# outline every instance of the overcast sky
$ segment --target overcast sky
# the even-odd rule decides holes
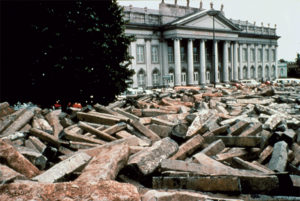
[[[300,53],[300,0],[229,0],[203,0],[203,6],[206,10],[210,8],[210,2],[214,2],[214,9],[220,9],[222,3],[224,6],[225,16],[228,18],[244,20],[248,20],[250,22],[256,21],[256,25],[261,25],[262,21],[265,27],[270,22],[270,27],[274,27],[275,23],[277,26],[277,35],[282,36],[278,41],[278,59],[282,58],[289,61],[294,61],[297,53]],[[118,0],[119,4],[127,6],[131,4],[135,7],[146,7],[154,9],[158,9],[161,0]],[[190,7],[199,7],[200,3],[200,0],[190,0]],[[186,0],[178,0],[178,5],[186,5]],[[165,2],[174,4],[174,0],[165,0]]]

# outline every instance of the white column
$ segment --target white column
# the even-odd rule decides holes
[[[180,41],[177,37],[175,40],[174,38],[174,48],[175,64],[175,86],[181,86],[181,66],[180,49]]]
[[[146,77],[147,81],[146,86],[148,87],[152,87],[152,75],[151,58],[151,40],[149,39],[145,39],[146,41],[146,75],[147,73]]]
[[[239,66],[240,70],[239,75],[239,80],[242,80],[243,78],[243,67],[242,62],[243,64],[242,59],[242,55],[243,45],[241,44],[239,44],[239,54],[240,52],[239,57],[239,61],[240,59]]]
[[[134,89],[136,87],[138,87],[137,75],[138,71],[137,73],[136,62],[136,42],[131,42],[130,47],[131,51],[130,53],[133,58],[132,61],[132,65],[131,63],[132,68],[135,72],[135,73],[132,78],[133,80],[133,85]]]
[[[275,45],[275,79],[278,79],[278,62],[277,59],[278,61],[277,49],[277,45]]]
[[[169,74],[168,63],[168,46],[167,41],[163,41],[162,44],[162,49],[161,53],[162,57],[162,75],[165,76]],[[166,85],[167,84],[167,80],[164,80],[163,78],[163,85]]]
[[[257,58],[258,54],[258,47],[257,49],[258,45],[256,43],[255,45],[255,75],[254,75],[256,80],[258,80],[258,62]]]
[[[206,83],[206,59],[205,44],[205,40],[200,40],[200,83],[201,85],[205,85]]]
[[[247,79],[250,79],[250,44],[247,44]]]
[[[233,79],[234,81],[238,81],[238,68],[237,61],[238,57],[237,46],[237,42],[235,41],[233,45]]]
[[[189,38],[188,43],[188,71],[187,84],[190,85],[194,85],[194,78],[193,80],[194,73],[194,69],[193,52],[193,41],[194,40],[190,39]]]
[[[218,42],[216,39],[213,45],[214,45],[213,51],[214,51],[215,58],[214,56],[214,65],[215,63],[214,70],[214,79],[215,83],[219,83],[218,76]]]
[[[223,82],[229,82],[228,73],[228,42],[226,41],[224,41],[223,50]]]
[[[231,78],[231,82],[233,79],[233,43],[230,43],[230,51],[231,59],[230,57],[231,63],[231,76],[230,74]]]
[[[264,57],[265,51],[265,45],[262,45],[262,80],[264,83],[265,79],[265,67],[264,64],[265,66],[265,62],[264,58],[265,56]]]
[[[269,72],[268,79],[271,80],[272,74],[272,60],[271,56],[272,50],[272,46],[271,45],[267,46],[269,47],[268,52],[269,50]]]

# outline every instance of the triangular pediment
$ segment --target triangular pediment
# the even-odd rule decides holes
[[[232,28],[227,25],[223,22],[216,18],[214,20],[213,17],[208,15],[206,15],[198,19],[192,21],[188,23],[184,24],[184,26],[192,27],[213,29],[213,19],[215,24],[215,29],[221,29],[228,30],[232,30]]]
[[[171,23],[171,25],[175,25],[176,26],[192,28],[199,29],[213,29],[213,23],[214,21],[214,26],[216,30],[225,30],[223,31],[239,30],[239,28],[232,22],[228,19],[219,11],[214,16],[214,17],[209,14],[210,10],[206,11],[202,11],[186,16]]]

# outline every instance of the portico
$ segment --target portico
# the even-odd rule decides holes
[[[272,28],[259,27],[248,22],[242,22],[226,18],[222,9],[219,11],[214,9],[211,4],[211,9],[207,10],[173,5],[161,2],[159,11],[156,16],[154,11],[144,10],[144,16],[143,21],[145,25],[144,28],[140,20],[137,25],[133,16],[141,13],[137,9],[134,13],[132,8],[125,9],[128,14],[130,22],[126,30],[126,34],[133,35],[138,39],[135,43],[135,47],[131,48],[131,54],[135,58],[132,63],[132,68],[137,72],[145,72],[146,82],[138,81],[143,78],[141,75],[137,76],[137,83],[133,86],[153,87],[153,69],[160,77],[161,82],[167,82],[170,86],[193,85],[203,85],[211,83],[227,83],[233,81],[238,81],[244,79],[255,79],[259,81],[263,81],[271,79],[275,79],[277,75],[276,71],[277,67],[276,59],[277,49],[277,41],[278,37]],[[153,20],[154,16],[158,17],[157,25]],[[159,58],[155,59],[155,52],[158,51]],[[209,15],[210,11],[214,11],[214,16]],[[142,53],[146,59],[141,59]],[[157,65],[153,60],[158,60]],[[150,21],[152,27],[153,28],[149,28]],[[137,53],[132,50],[136,49]],[[173,15],[173,19],[169,18]]]

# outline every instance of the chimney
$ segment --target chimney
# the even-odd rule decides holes
[[[261,26],[263,27],[263,22],[261,22]]]
[[[268,27],[270,27],[270,23],[268,23]]]
[[[165,3],[164,0],[162,0],[161,4],[162,2],[164,4]]]
[[[175,6],[177,6],[177,0],[175,0]]]
[[[274,26],[276,30],[277,26],[277,25],[275,24]]]
[[[130,4],[129,7],[131,12],[133,6]]]
[[[223,12],[224,6],[225,5],[221,4],[221,12]]]
[[[256,21],[254,21],[254,27],[256,25]]]
[[[190,0],[187,0],[187,8],[189,8]]]
[[[202,0],[200,2],[200,10],[204,9],[203,8],[203,4]]]
[[[213,2],[211,2],[210,5],[211,9],[213,9]]]
[[[147,12],[147,7],[144,7],[144,11]]]

